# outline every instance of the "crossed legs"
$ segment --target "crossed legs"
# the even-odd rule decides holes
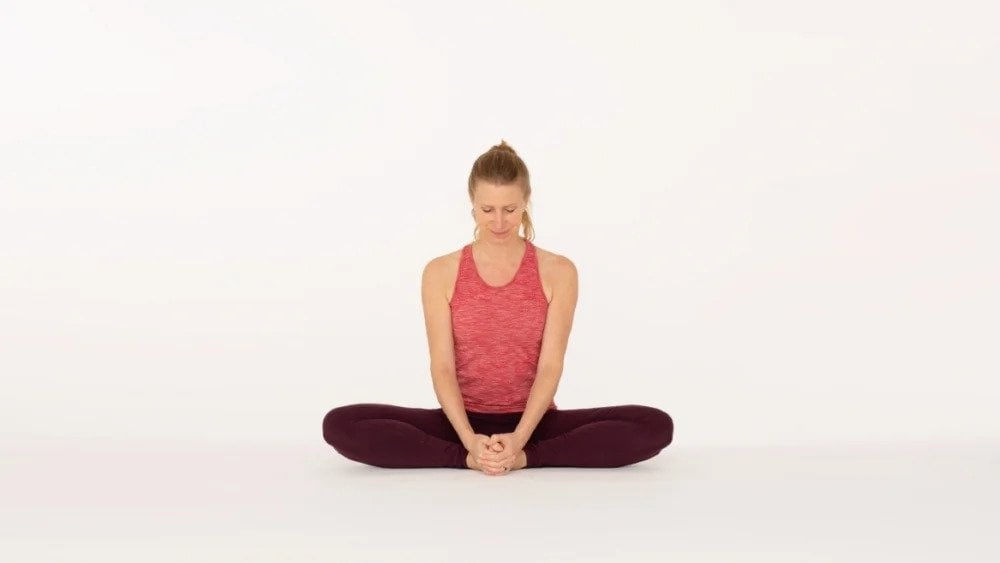
[[[528,468],[551,466],[578,467],[621,467],[651,458],[672,442],[674,421],[667,413],[653,407],[638,405],[619,405],[582,409],[554,409],[547,411],[524,447]],[[348,459],[375,466],[393,468],[440,467],[466,468],[466,450],[442,409],[426,409],[376,403],[362,403],[337,407],[328,412],[323,421],[323,434],[326,442]],[[512,433],[522,413],[470,413],[468,418],[477,434]]]

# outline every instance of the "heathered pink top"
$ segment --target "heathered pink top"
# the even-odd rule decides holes
[[[471,245],[463,247],[455,286],[450,304],[453,330],[457,379],[467,411],[493,413],[519,412],[524,410],[536,374],[548,304],[542,288],[535,249],[532,243],[526,240],[526,248],[514,278],[504,286],[490,286],[481,278],[473,260]],[[557,408],[553,399],[548,409]]]

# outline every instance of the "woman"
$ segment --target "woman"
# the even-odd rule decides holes
[[[434,389],[441,408],[429,409],[370,403],[341,406],[330,411],[323,420],[324,439],[348,459],[382,467],[452,467],[477,469],[488,475],[502,475],[522,468],[547,466],[620,467],[651,458],[672,442],[673,422],[668,414],[651,406],[631,405],[559,410],[554,402],[577,300],[577,272],[571,260],[533,245],[533,225],[527,210],[531,193],[528,170],[514,150],[503,141],[476,159],[469,176],[468,189],[476,226],[471,245],[429,261],[422,275],[422,297]]]

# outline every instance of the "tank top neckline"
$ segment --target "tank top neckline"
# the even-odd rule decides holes
[[[479,283],[491,289],[503,289],[513,284],[519,277],[527,261],[531,248],[531,242],[525,239],[525,247],[520,261],[518,267],[510,281],[502,285],[497,286],[487,283],[480,274],[473,255],[472,243],[467,245],[467,249],[470,265]]]

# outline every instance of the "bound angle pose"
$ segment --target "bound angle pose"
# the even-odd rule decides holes
[[[475,227],[472,244],[430,260],[423,270],[421,288],[433,386],[440,408],[418,408],[378,403],[364,403],[339,406],[326,413],[322,427],[325,441],[346,458],[378,467],[397,468],[440,467],[469,468],[493,476],[533,467],[621,467],[652,458],[673,441],[673,420],[665,411],[649,406],[633,404],[579,409],[558,409],[554,399],[561,375],[577,299],[577,270],[570,259],[535,246],[533,222],[528,212],[531,193],[528,169],[521,158],[504,140],[476,158],[467,181]]]

